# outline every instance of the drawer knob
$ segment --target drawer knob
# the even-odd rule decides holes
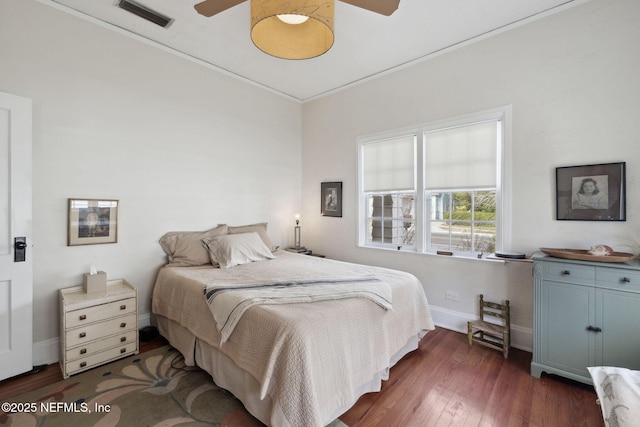
[[[598,332],[596,333],[602,332],[602,329],[600,327],[596,327],[589,325],[586,329],[589,331],[594,332]]]
[[[124,342],[128,339],[125,337],[121,337],[120,340],[120,342]]]
[[[125,310],[126,309],[126,305],[124,304],[120,306],[120,310]]]
[[[84,349],[81,349],[79,353],[81,354],[85,354],[87,353],[87,349],[83,348]]]
[[[87,363],[83,361],[83,362],[80,363],[80,366],[81,368],[86,366],[87,364]]]
[[[630,283],[631,281],[631,279],[627,277],[623,277],[621,280],[621,282],[626,283]]]
[[[82,332],[79,334],[79,338],[83,338],[86,337],[86,332]]]
[[[120,351],[121,355],[122,354],[126,352],[126,348],[122,348]]]
[[[86,315],[82,314],[84,315],[80,315],[79,317],[79,320],[86,320]]]
[[[571,274],[569,270],[565,270],[561,272],[562,275],[566,275],[567,276]]]
[[[121,329],[122,328],[126,327],[126,322],[122,322],[120,325]]]

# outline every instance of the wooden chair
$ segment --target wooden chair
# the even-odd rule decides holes
[[[504,359],[508,358],[510,343],[510,314],[509,299],[503,304],[485,301],[482,293],[479,300],[480,319],[475,321],[468,321],[468,340],[470,346],[474,342],[503,352]],[[484,317],[495,317],[493,322],[486,321]]]

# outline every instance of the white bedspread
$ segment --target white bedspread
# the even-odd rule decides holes
[[[227,269],[215,269],[211,267],[180,267],[162,268],[158,275],[152,302],[153,312],[177,322],[233,360],[238,366],[256,379],[261,386],[261,398],[269,396],[274,404],[271,420],[261,420],[267,424],[287,427],[320,427],[331,421],[336,410],[353,404],[359,396],[356,391],[375,375],[388,369],[391,358],[412,337],[423,334],[434,327],[422,285],[414,275],[388,269],[353,264],[279,251],[276,259],[251,263]],[[214,283],[249,283],[266,280],[275,281],[319,279],[336,279],[372,275],[391,289],[392,310],[388,311],[364,298],[351,298],[279,305],[259,305],[248,308],[238,322],[234,331],[223,345],[212,315],[203,295],[206,285]]]

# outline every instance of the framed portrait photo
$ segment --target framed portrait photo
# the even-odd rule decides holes
[[[111,243],[116,243],[118,234],[117,230],[118,224],[118,200],[80,199],[68,199],[68,246]]]
[[[556,168],[556,214],[558,220],[611,221],[626,221],[626,193],[625,162],[603,164],[563,167]]]
[[[342,217],[342,182],[323,182],[321,185],[321,213],[323,216]]]

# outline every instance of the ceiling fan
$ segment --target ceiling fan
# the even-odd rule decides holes
[[[334,42],[334,10],[335,0],[251,0],[251,39],[256,47],[268,54],[281,59],[309,59],[322,55],[330,49]],[[389,17],[398,7],[400,0],[340,0],[346,3]],[[206,0],[194,6],[197,12],[203,16],[211,17],[247,0]]]
[[[400,0],[341,0],[342,2],[387,16],[390,16],[398,7]],[[248,0],[206,0],[200,3],[199,3],[194,6],[197,12],[203,16],[210,17]]]

